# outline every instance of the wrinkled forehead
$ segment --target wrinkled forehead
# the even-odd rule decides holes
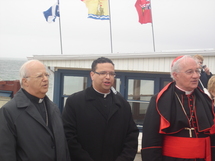
[[[48,70],[45,65],[39,62],[35,62],[35,63],[28,64],[26,67],[26,73],[31,74],[38,74],[48,72]]]
[[[192,58],[188,58],[181,61],[181,68],[184,69],[188,70],[189,69],[195,69],[199,68],[198,62],[194,59]]]

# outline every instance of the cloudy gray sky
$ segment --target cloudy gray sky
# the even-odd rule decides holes
[[[158,52],[176,50],[196,50],[215,49],[215,0],[151,0],[153,21],[155,49]],[[26,57],[36,55],[58,55],[62,54],[60,44],[59,19],[54,23],[47,23],[42,13],[58,0],[0,0],[0,57]],[[87,18],[87,9],[84,3],[80,0],[60,0],[61,27],[62,37],[62,46],[64,55],[75,54],[104,54],[111,53],[110,32],[110,25],[109,21],[94,20]],[[153,47],[152,24],[139,24],[137,12],[134,6],[136,0],[110,0],[112,36],[113,53],[130,53],[153,52]]]

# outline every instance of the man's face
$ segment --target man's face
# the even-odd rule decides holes
[[[25,90],[30,93],[30,94],[39,98],[43,98],[47,92],[48,91],[49,83],[49,74],[48,74],[44,65],[40,63],[37,63],[32,66],[29,66],[28,71],[29,71],[29,75],[27,75],[27,78],[24,78]]]
[[[198,81],[200,76],[199,65],[191,58],[187,58],[189,59],[183,60],[184,61],[180,62],[181,70],[178,72],[174,72],[173,75],[176,82],[176,85],[180,87],[182,89],[186,91],[191,91],[198,87]]]
[[[199,65],[201,69],[203,65],[203,61],[199,59],[197,59],[198,65],[199,63]]]
[[[115,79],[114,76],[115,72],[114,70],[114,66],[110,63],[101,63],[97,64],[95,72],[91,71],[90,76],[91,74],[92,83],[93,87],[98,91],[102,93],[107,93],[109,92],[111,87],[113,84]]]

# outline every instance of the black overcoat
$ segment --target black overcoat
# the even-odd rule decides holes
[[[13,99],[11,100],[0,109],[0,160],[3,161],[69,161],[69,156],[61,117],[58,107],[46,97],[45,97],[49,114],[49,118],[51,123],[53,133],[46,125],[42,117],[37,109],[25,95],[22,90],[19,90]]]
[[[111,93],[113,97],[113,105],[108,119],[106,119],[105,115],[101,108],[103,105],[97,100],[98,94],[91,86],[85,90],[74,94],[68,97],[62,116],[70,153],[72,161],[133,161],[137,151],[138,140],[138,136],[139,132],[133,120],[130,106],[126,100],[118,93],[117,94]]]

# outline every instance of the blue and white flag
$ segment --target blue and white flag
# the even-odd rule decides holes
[[[56,17],[60,17],[59,10],[59,4],[57,3],[55,4],[48,9],[48,10],[43,12],[44,15],[47,22],[52,23],[50,22],[55,22]]]

